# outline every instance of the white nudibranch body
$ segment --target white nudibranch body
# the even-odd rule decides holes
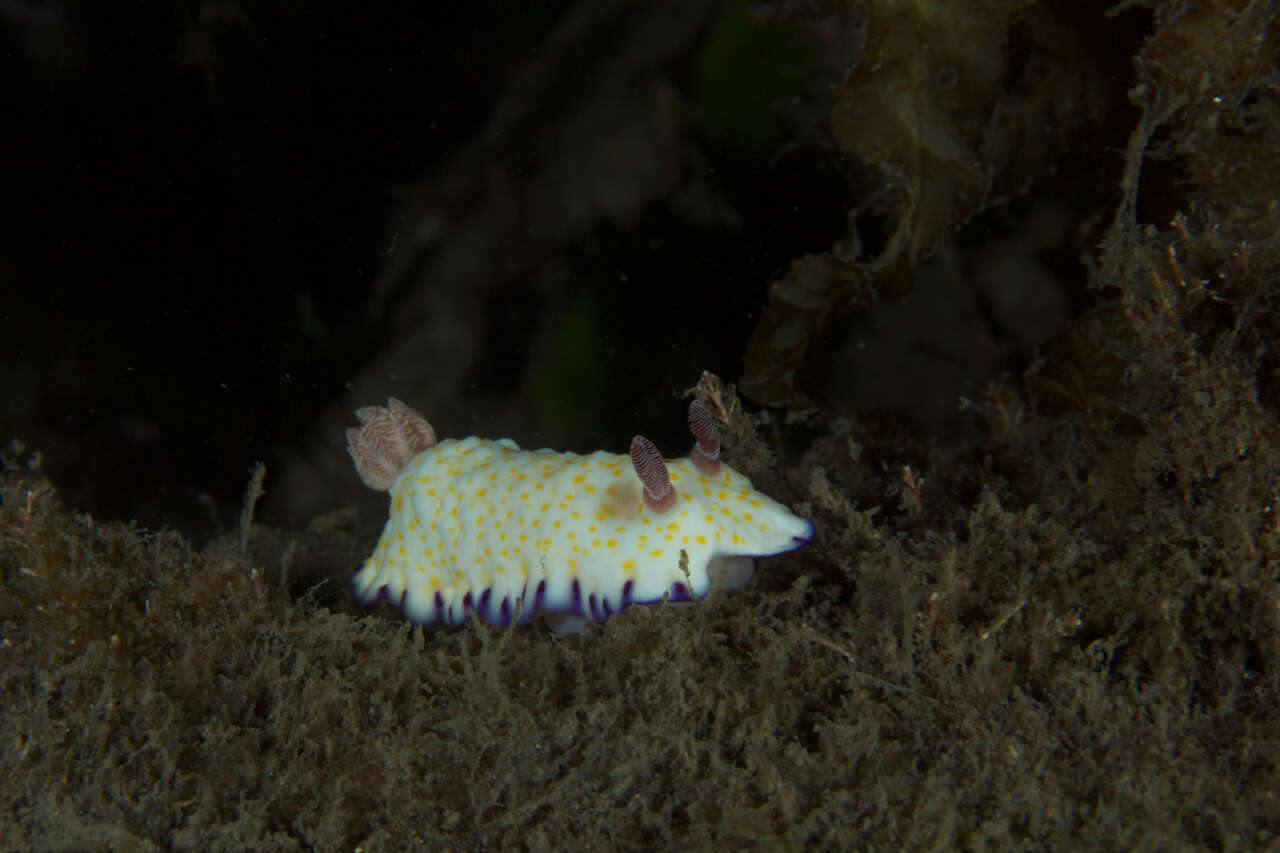
[[[778,554],[798,548],[813,536],[813,525],[754,488],[747,477],[706,455],[664,461],[676,498],[660,508],[644,494],[651,475],[637,458],[636,442],[630,457],[600,451],[586,456],[549,450],[524,451],[509,439],[494,441],[474,437],[436,442],[424,419],[394,399],[389,409],[361,409],[362,430],[348,430],[349,448],[367,484],[391,491],[391,514],[375,550],[353,577],[354,594],[364,604],[385,596],[413,622],[459,624],[473,611],[491,623],[527,622],[539,609],[598,621],[634,604],[702,598],[716,585],[739,586],[751,575],[751,557]],[[660,457],[645,464],[662,468]]]

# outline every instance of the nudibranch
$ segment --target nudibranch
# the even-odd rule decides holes
[[[688,457],[664,460],[654,445],[640,435],[632,440],[629,457],[601,451],[586,455],[548,450],[523,451],[511,439],[488,440],[475,437],[439,441],[422,415],[393,397],[387,407],[365,407],[355,413],[363,426],[347,430],[348,450],[365,485],[391,493],[391,513],[374,551],[353,576],[354,596],[365,605],[385,596],[415,623],[460,624],[473,612],[493,623],[527,622],[538,611],[562,615],[561,626],[576,619],[603,620],[633,604],[700,599],[716,586],[730,588],[744,584],[752,573],[753,557],[775,555],[801,547],[814,535],[813,525],[754,488],[749,479],[721,461],[719,433],[708,410],[695,400],[688,412],[695,443]]]

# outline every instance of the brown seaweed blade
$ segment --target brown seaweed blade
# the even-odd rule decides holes
[[[850,263],[833,255],[805,255],[794,263],[785,277],[771,286],[769,307],[749,338],[740,388],[743,393],[764,404],[782,406],[792,402],[800,385],[823,373],[821,365],[822,343],[831,323],[848,306],[855,303],[871,304],[875,297],[870,274],[864,266]]]

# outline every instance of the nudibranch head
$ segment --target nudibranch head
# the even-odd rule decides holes
[[[813,536],[813,525],[754,488],[750,480],[719,460],[719,436],[709,412],[696,402],[688,413],[696,444],[688,458],[664,460],[651,442],[638,435],[632,442],[630,457],[601,451],[588,455],[521,449],[512,441],[475,438],[439,441],[422,416],[394,398],[387,408],[360,409],[361,428],[348,430],[348,448],[366,485],[391,492],[391,513],[375,550],[353,577],[354,594],[364,604],[385,596],[415,622],[460,624],[473,612],[494,623],[526,622],[539,610],[599,621],[633,604],[701,598],[715,585],[734,587],[749,578],[753,557],[780,554],[802,546]]]

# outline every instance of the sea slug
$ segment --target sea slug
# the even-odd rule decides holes
[[[546,611],[560,630],[577,620],[602,620],[634,604],[701,599],[715,586],[731,588],[747,582],[753,567],[752,557],[780,554],[802,546],[814,535],[813,525],[754,488],[748,478],[720,461],[719,435],[709,411],[695,400],[688,412],[695,443],[688,457],[664,460],[654,445],[639,435],[633,439],[629,457],[601,451],[586,455],[548,450],[522,451],[511,439],[489,440],[475,437],[439,441],[423,416],[393,397],[387,407],[365,407],[355,413],[363,426],[347,430],[348,449],[366,486],[391,493],[391,513],[376,548],[352,578],[355,597],[366,605],[384,596],[416,623],[460,624],[473,612],[493,623],[527,622],[536,612]]]

